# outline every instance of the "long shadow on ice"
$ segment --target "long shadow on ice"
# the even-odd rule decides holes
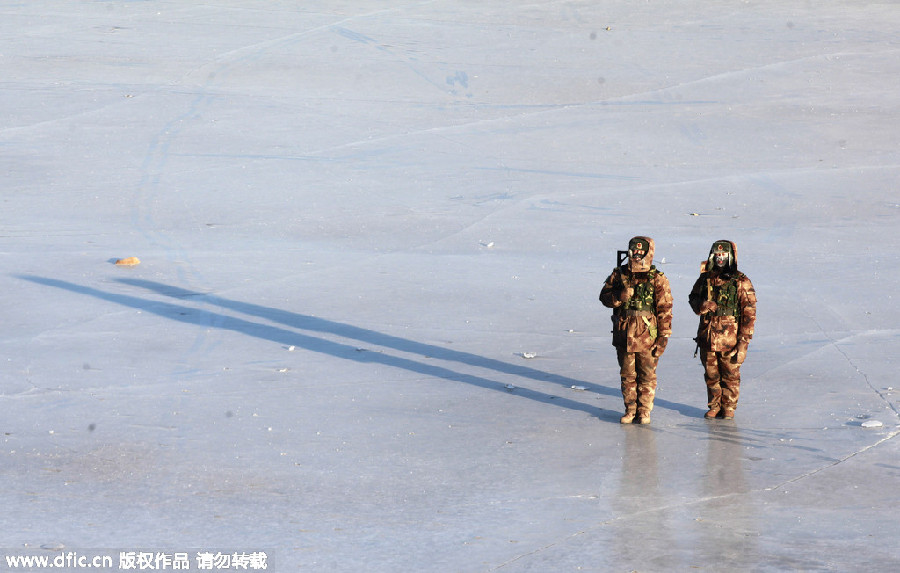
[[[466,352],[419,342],[376,331],[312,316],[220,297],[212,294],[202,293],[147,280],[129,279],[116,279],[121,283],[146,289],[163,295],[181,299],[196,299],[224,308],[303,330],[325,333],[409,353],[418,354],[426,358],[439,359],[492,370],[510,375],[558,384],[566,387],[583,386],[595,392],[619,398],[621,394],[619,388],[610,388],[567,377]],[[668,408],[692,417],[704,414],[704,410],[656,397],[656,406]]]
[[[61,280],[34,276],[19,276],[24,280],[93,297],[187,324],[232,331],[285,345],[290,345],[354,362],[382,364],[431,377],[470,384],[478,387],[507,392],[505,385],[495,380],[380,352],[361,352],[358,346],[336,342],[321,337],[197,308],[110,292]],[[118,279],[121,283],[175,298],[195,300],[283,325],[292,329],[337,336],[410,354],[482,368],[509,375],[567,386],[583,386],[597,393],[617,397],[621,395],[618,388],[613,389],[507,362],[411,340],[339,322],[229,299],[146,280]],[[600,408],[572,400],[524,388],[519,387],[509,394],[602,416]],[[694,417],[699,409],[656,398],[657,406],[669,408]]]
[[[121,283],[145,289],[173,298],[194,300],[287,326],[294,329],[337,336],[362,343],[388,348],[411,354],[416,354],[429,359],[435,359],[488,369],[514,376],[559,384],[566,387],[584,386],[603,394],[619,396],[619,390],[598,386],[576,379],[546,372],[527,366],[517,365],[491,358],[421,342],[322,318],[224,298],[214,295],[184,289],[152,281],[131,279],[116,279]]]

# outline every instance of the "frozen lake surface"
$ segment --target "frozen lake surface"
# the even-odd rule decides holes
[[[0,319],[2,323],[2,549],[8,555],[66,555],[152,551],[200,553],[266,552],[269,571],[887,571],[900,569],[900,382],[897,378],[900,181],[900,5],[888,2],[684,2],[212,1],[32,1],[0,4]],[[630,236],[650,235],[675,297],[674,336],[659,366],[659,388],[651,426],[622,426],[618,370],[599,290]],[[732,239],[759,295],[758,322],[743,373],[741,401],[734,421],[704,421],[706,395],[687,295],[713,240]],[[126,268],[112,262],[133,255],[142,263]]]

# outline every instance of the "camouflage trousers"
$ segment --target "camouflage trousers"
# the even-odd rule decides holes
[[[620,367],[621,390],[626,411],[636,411],[641,415],[648,415],[652,409],[657,385],[657,379],[656,370],[658,362],[658,357],[653,357],[650,350],[639,352],[627,352],[621,347],[616,347],[618,363]]]
[[[727,353],[710,351],[700,348],[701,360],[705,370],[704,377],[707,386],[708,408],[713,409],[733,410],[736,408],[740,392],[740,364],[731,361],[731,357]]]

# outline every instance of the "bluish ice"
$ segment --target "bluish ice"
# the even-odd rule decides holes
[[[2,322],[0,548],[8,555],[92,555],[137,553],[188,554],[194,571],[198,552],[266,553],[269,571],[541,571],[888,571],[900,568],[900,463],[897,366],[900,143],[900,5],[842,1],[528,2],[214,0],[202,2],[33,0],[0,4],[0,318]],[[659,366],[659,387],[651,426],[625,426],[609,317],[596,295],[630,236],[654,237],[657,266],[669,277],[675,298],[673,338]],[[712,241],[732,239],[759,296],[758,323],[743,372],[742,397],[733,422],[704,420],[706,396],[687,296]],[[134,255],[137,267],[112,264]]]

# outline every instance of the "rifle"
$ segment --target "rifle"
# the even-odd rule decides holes
[[[617,250],[617,268],[621,268],[626,261],[628,261],[629,255],[629,251],[625,250]],[[628,282],[627,278],[620,271],[619,276],[619,281],[618,281],[620,288],[624,289],[628,287]]]

